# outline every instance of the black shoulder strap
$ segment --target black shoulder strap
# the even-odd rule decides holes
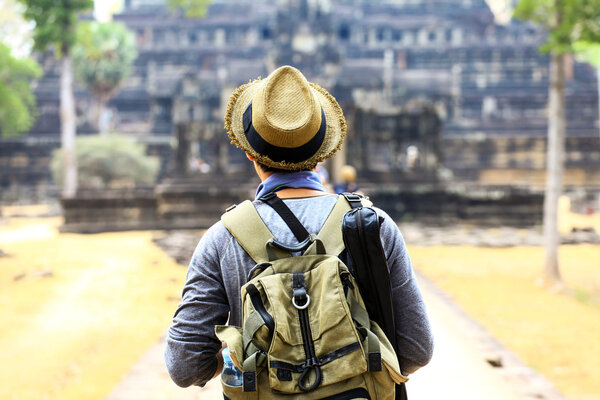
[[[362,199],[362,198],[359,194],[345,192],[341,194],[346,198],[352,209],[358,208],[363,206]]]
[[[310,237],[309,233],[293,213],[277,195],[273,191],[261,197],[260,200],[271,206],[280,216],[290,229],[299,242],[303,242]]]

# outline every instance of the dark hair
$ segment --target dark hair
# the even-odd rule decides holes
[[[263,164],[257,161],[257,164],[262,171],[264,172],[283,173],[288,173],[295,172],[297,171],[291,170],[287,170],[274,167],[271,167]],[[306,169],[306,171],[310,171],[312,169]]]
[[[257,162],[257,164],[262,171],[265,172],[284,173],[286,173],[293,172],[293,171],[281,169],[280,168],[272,167],[266,165],[259,162]]]

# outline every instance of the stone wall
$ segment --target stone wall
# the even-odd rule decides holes
[[[157,212],[160,223],[165,229],[190,229],[209,228],[232,204],[238,204],[247,199],[252,199],[258,183],[239,182],[232,184],[231,180],[225,184],[216,180],[196,180],[192,179],[185,179],[171,180],[158,186],[156,190],[157,206]]]
[[[488,187],[460,184],[456,184],[451,187],[446,187],[438,185],[413,185],[405,187],[386,188],[380,187],[364,187],[365,192],[377,206],[385,210],[396,221],[414,221],[425,224],[439,226],[444,226],[460,223],[469,223],[481,226],[498,226],[529,227],[538,225],[542,223],[543,208],[543,192],[511,187]]]
[[[0,141],[0,203],[28,203],[45,202],[45,200],[56,196],[56,189],[53,184],[50,169],[52,152],[61,145],[57,140],[49,139],[37,139],[28,137],[24,139],[4,140]]]
[[[81,191],[78,198],[62,200],[64,219],[62,231],[69,232],[91,233],[109,231],[156,229],[164,230],[187,229],[205,229],[214,224],[229,206],[252,198],[256,185],[248,182],[229,186],[197,182],[193,184],[188,180],[159,185],[156,189],[142,189],[127,191]],[[542,214],[543,194],[514,188],[488,188],[468,186],[452,189],[430,186],[413,186],[409,188],[363,187],[376,206],[384,209],[396,221],[416,221],[430,225],[445,226],[465,222],[481,226],[500,226],[529,227],[541,224]]]
[[[467,138],[445,137],[443,142],[444,152],[444,166],[452,171],[456,178],[473,182],[483,185],[510,185],[540,189],[545,186],[546,152],[546,137],[515,137]],[[564,176],[564,185],[567,190],[575,188],[584,188],[594,191],[600,190],[600,137],[567,137],[566,142],[566,160]]]
[[[160,223],[157,212],[157,201],[153,189],[137,189],[135,190],[101,190],[79,191],[77,198],[62,199],[61,204],[63,211],[64,223],[60,230],[64,232],[95,233],[109,231],[140,230],[149,229],[161,229]]]
[[[198,181],[191,179],[182,179],[178,180],[170,180],[153,188],[129,190],[91,190],[79,191],[76,198],[61,200],[65,224],[60,229],[65,232],[92,233],[109,231],[140,230],[203,229],[210,227],[230,206],[251,198],[257,185],[239,182],[235,185],[220,185],[216,182]]]

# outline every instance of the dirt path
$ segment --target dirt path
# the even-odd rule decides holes
[[[434,357],[428,365],[414,374],[409,383],[409,399],[439,399],[443,398],[467,400],[523,400],[528,399],[567,400],[564,396],[558,392],[548,380],[525,365],[514,355],[493,338],[484,328],[470,318],[442,292],[429,281],[420,276],[419,282],[429,313],[434,333],[435,343]]]
[[[180,388],[172,382],[169,376],[164,363],[163,354],[165,343],[163,338],[147,352],[125,377],[106,400],[223,400],[219,379],[215,379],[203,388],[194,387],[192,388]]]

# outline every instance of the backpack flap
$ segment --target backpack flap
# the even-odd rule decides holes
[[[266,244],[267,253],[270,261],[282,258],[281,254],[277,254],[276,250],[278,249],[286,252],[286,257],[288,257],[294,253],[301,253],[302,255],[313,254],[318,254],[322,255],[326,254],[325,248],[323,243],[315,234],[310,234],[308,237],[296,246],[290,246],[277,241],[276,239],[270,239]]]
[[[285,393],[303,393],[343,381],[366,372],[368,368],[366,358],[362,348],[362,340],[354,325],[340,276],[342,270],[347,271],[335,256],[300,256],[291,258],[281,259],[273,262],[273,270],[268,269],[246,285],[254,286],[261,295],[266,313],[273,317],[275,329],[268,349],[269,383],[270,389]],[[257,309],[246,293],[244,304],[244,315],[252,314]],[[302,299],[295,296],[301,296],[302,288],[309,295]],[[294,271],[271,274],[272,271]]]
[[[233,362],[236,367],[241,370],[244,357],[242,342],[242,331],[241,327],[220,325],[215,327],[215,333],[219,340],[226,343],[227,347],[230,349],[230,354]]]

